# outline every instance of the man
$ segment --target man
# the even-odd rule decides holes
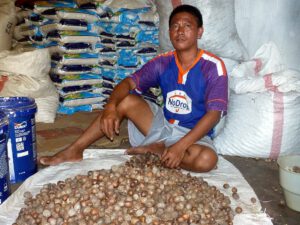
[[[169,168],[181,168],[195,172],[207,172],[214,168],[217,162],[217,157],[210,136],[212,129],[218,122],[222,114],[226,113],[228,97],[227,90],[227,76],[224,64],[221,60],[209,52],[198,49],[197,41],[203,34],[203,28],[202,15],[198,9],[189,5],[181,5],[174,9],[169,18],[169,35],[175,50],[158,56],[147,63],[139,70],[116,86],[104,109],[96,119],[76,141],[67,148],[51,157],[41,157],[40,164],[53,165],[67,161],[78,161],[82,159],[83,150],[99,138],[105,136],[113,140],[114,134],[118,134],[121,121],[126,117],[130,121],[129,128],[129,136],[132,142],[139,142],[137,147],[133,147],[127,150],[127,154],[140,154],[151,152],[159,155],[163,164]],[[164,100],[164,108],[162,109],[157,106],[146,101],[136,94],[146,91],[151,87],[157,85],[161,87]]]

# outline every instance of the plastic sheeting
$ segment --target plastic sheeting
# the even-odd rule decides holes
[[[84,153],[84,160],[77,163],[64,163],[57,166],[52,166],[45,168],[26,180],[0,207],[0,224],[12,224],[17,217],[20,209],[25,206],[23,202],[24,198],[23,196],[24,192],[29,191],[36,195],[44,184],[50,183],[54,183],[60,180],[64,180],[69,177],[73,177],[78,174],[87,174],[88,170],[109,169],[113,165],[124,163],[130,156],[124,154],[124,149],[113,150],[111,149],[87,149]],[[218,168],[208,173],[191,173],[192,176],[202,176],[210,185],[214,185],[224,193],[224,194],[229,195],[231,191],[230,189],[225,190],[222,186],[225,182],[238,188],[238,192],[240,196],[240,200],[235,200],[231,198],[233,210],[237,206],[241,206],[243,209],[243,213],[239,214],[234,217],[234,225],[271,225],[272,223],[270,218],[266,214],[261,211],[261,206],[258,200],[255,204],[251,203],[250,198],[255,197],[257,200],[257,196],[251,187],[243,177],[237,168],[220,156],[218,164]]]

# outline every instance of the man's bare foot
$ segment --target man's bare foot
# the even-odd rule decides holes
[[[47,165],[51,166],[59,164],[65,162],[77,162],[82,160],[83,156],[83,152],[77,152],[71,149],[66,149],[59,152],[52,156],[45,156],[38,158],[38,162],[43,165]]]
[[[161,155],[165,148],[165,146],[163,142],[159,142],[157,143],[153,143],[148,145],[135,147],[130,148],[126,150],[126,153],[130,155],[145,154],[149,152],[155,154],[159,156]]]

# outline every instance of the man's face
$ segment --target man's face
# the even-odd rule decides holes
[[[176,50],[188,50],[191,48],[197,47],[197,39],[202,37],[203,29],[202,27],[198,28],[197,21],[196,17],[189,13],[185,12],[181,12],[177,14],[172,18],[169,30],[170,39],[173,45]]]

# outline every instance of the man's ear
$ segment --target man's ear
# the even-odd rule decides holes
[[[202,39],[201,38],[203,34],[204,30],[203,26],[199,28],[198,29],[198,34],[197,35],[198,39]]]

